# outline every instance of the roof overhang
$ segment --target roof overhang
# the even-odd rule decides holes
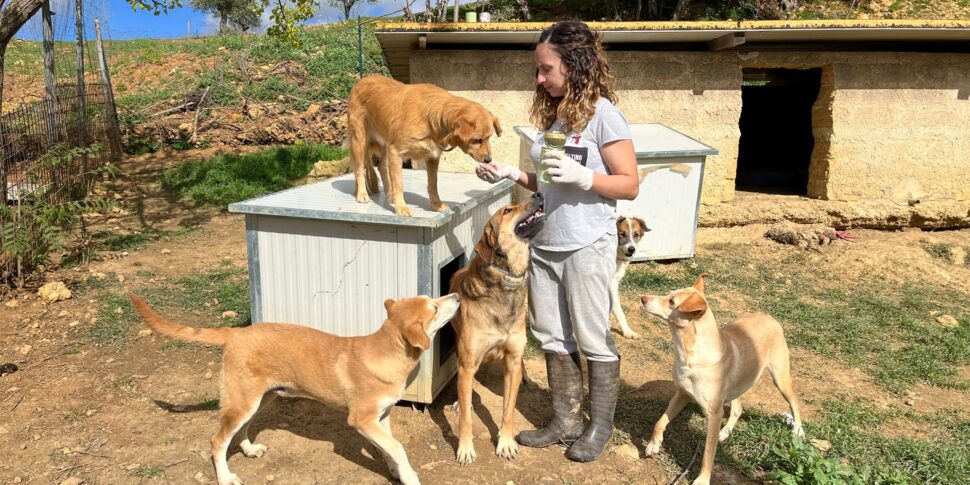
[[[695,22],[588,22],[591,28],[600,32],[604,43],[610,50],[749,51],[768,50],[946,52],[970,52],[970,21],[926,20],[820,20],[816,21],[739,21]],[[538,38],[540,32],[552,23],[400,23],[382,22],[376,24],[376,34],[394,77],[405,82],[409,81],[409,58],[411,50],[422,49],[485,50],[497,49],[508,50],[531,49]]]

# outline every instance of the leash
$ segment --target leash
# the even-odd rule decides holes
[[[686,477],[690,469],[693,465],[701,449],[703,442],[699,441],[696,447],[693,455],[690,461],[680,474],[668,483],[667,485],[673,485],[682,479]]]

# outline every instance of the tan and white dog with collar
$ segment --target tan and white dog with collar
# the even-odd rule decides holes
[[[647,456],[653,456],[660,452],[666,426],[692,398],[698,404],[709,421],[701,470],[692,485],[705,485],[710,483],[717,443],[729,437],[742,412],[740,396],[753,386],[767,367],[775,384],[789,405],[793,419],[792,433],[799,436],[804,434],[800,417],[798,401],[791,379],[789,352],[780,323],[764,313],[743,314],[720,329],[704,295],[704,273],[696,279],[692,287],[676,290],[665,296],[642,295],[641,300],[645,311],[667,322],[673,337],[674,350],[673,379],[676,389],[664,413],[655,425],[652,436],[644,451]],[[730,401],[730,414],[728,420],[721,429],[723,406]]]
[[[616,254],[616,269],[610,284],[611,313],[616,320],[621,333],[626,338],[637,339],[641,337],[630,327],[621,305],[619,293],[619,285],[625,275],[632,258],[636,251],[638,245],[645,234],[650,231],[642,218],[622,216],[617,219],[616,226],[618,242]]]

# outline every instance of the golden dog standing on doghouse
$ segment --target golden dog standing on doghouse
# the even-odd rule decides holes
[[[404,160],[424,161],[428,175],[428,191],[431,209],[440,211],[448,208],[441,200],[437,188],[437,172],[441,153],[457,147],[480,163],[491,162],[489,138],[493,135],[500,136],[502,131],[498,119],[478,103],[450,94],[445,90],[431,84],[406,84],[381,76],[369,76],[358,81],[351,91],[348,106],[348,138],[350,154],[350,165],[356,178],[355,195],[358,203],[370,202],[370,195],[378,192],[376,172],[370,162],[372,155],[378,155],[381,179],[385,192],[397,215],[408,217],[412,215],[403,198],[402,168]]]

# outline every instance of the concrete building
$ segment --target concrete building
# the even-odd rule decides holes
[[[970,21],[854,21],[589,23],[603,35],[620,99],[619,106],[631,123],[662,123],[718,149],[719,155],[708,158],[702,195],[701,225],[715,225],[787,219],[847,226],[888,227],[970,227]],[[529,124],[528,109],[535,86],[533,46],[546,23],[494,23],[450,24],[378,23],[377,35],[394,78],[408,83],[432,83],[479,102],[498,116],[507,132],[494,142],[496,160],[514,163],[520,155],[512,126]],[[443,158],[444,170],[472,170],[473,160],[455,151]]]

